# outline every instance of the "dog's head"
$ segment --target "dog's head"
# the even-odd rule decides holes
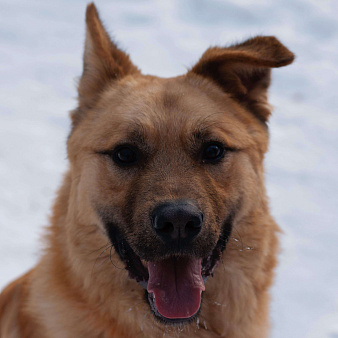
[[[72,113],[73,129],[68,142],[68,152],[74,180],[73,192],[76,197],[76,206],[79,217],[87,217],[90,212],[95,213],[100,224],[132,278],[145,287],[150,306],[156,316],[168,322],[181,322],[192,319],[199,310],[207,276],[212,274],[226,245],[235,219],[250,214],[264,196],[262,161],[268,145],[268,135],[266,123],[270,113],[267,98],[271,67],[285,66],[293,61],[294,55],[274,37],[256,37],[243,43],[224,48],[209,48],[193,68],[182,76],[166,79],[143,75],[124,52],[117,48],[103,28],[94,5],[89,5],[87,11],[87,29],[83,72],[79,85],[79,107]]]

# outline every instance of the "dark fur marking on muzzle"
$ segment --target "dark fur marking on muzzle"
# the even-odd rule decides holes
[[[148,269],[143,265],[139,256],[135,253],[119,229],[115,222],[112,221],[112,218],[109,212],[98,209],[98,213],[103,222],[107,232],[107,234],[116,252],[121,260],[125,264],[125,268],[128,272],[131,279],[135,279],[139,284],[146,288],[149,277]],[[221,258],[222,254],[231,235],[233,226],[234,219],[237,208],[233,208],[223,224],[221,233],[216,245],[212,250],[209,255],[202,260],[201,273],[205,281],[210,276],[212,276],[217,264]]]

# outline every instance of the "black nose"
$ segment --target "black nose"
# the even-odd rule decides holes
[[[162,204],[156,207],[152,215],[153,227],[158,235],[164,242],[172,247],[180,247],[189,243],[201,230],[203,219],[203,215],[199,208],[189,201],[175,201]]]

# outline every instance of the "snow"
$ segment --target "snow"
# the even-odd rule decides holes
[[[272,338],[338,338],[338,229],[336,224],[338,204],[338,115],[337,111],[338,45],[338,0],[227,0],[168,0],[103,0],[96,3],[108,28],[144,72],[167,77],[181,74],[194,63],[209,45],[223,45],[259,34],[275,35],[297,55],[297,61],[291,66],[273,71],[273,83],[270,93],[270,99],[275,108],[270,124],[271,136],[270,151],[266,159],[268,192],[271,199],[271,210],[284,232],[281,238],[283,250],[272,295]],[[0,273],[0,289],[35,264],[39,256],[43,226],[47,225],[51,204],[67,166],[65,143],[69,129],[68,111],[75,107],[76,79],[81,73],[81,61],[84,36],[85,1],[0,0]]]

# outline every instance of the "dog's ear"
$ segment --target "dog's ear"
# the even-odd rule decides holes
[[[127,75],[141,73],[131,61],[128,55],[117,47],[111,40],[100,19],[95,5],[92,3],[87,6],[86,17],[86,35],[84,55],[83,73],[80,79],[78,90],[79,94],[79,102],[82,107],[90,107],[106,85]]]
[[[223,48],[216,47],[210,48],[204,53],[198,62],[188,73],[193,73],[211,79],[220,86],[236,100],[240,103],[245,105],[251,111],[261,120],[266,122],[270,114],[270,110],[267,103],[267,92],[270,82],[270,78],[271,68],[286,66],[294,61],[294,54],[291,52],[274,37],[266,37],[258,36],[242,43]]]

